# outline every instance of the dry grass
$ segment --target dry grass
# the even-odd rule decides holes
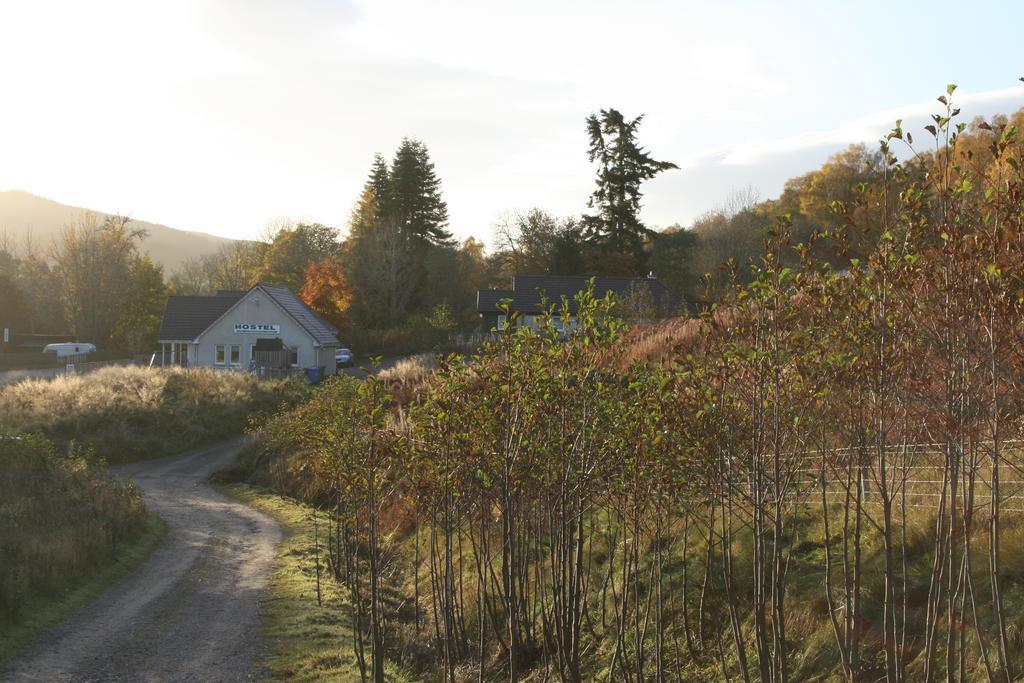
[[[306,390],[298,381],[259,381],[245,374],[196,369],[157,369],[134,367],[110,367],[86,375],[61,377],[51,380],[28,380],[0,389],[0,426],[15,433],[42,433],[61,446],[75,442],[87,446],[109,462],[120,462],[169,455],[236,434],[243,430],[251,416],[271,412],[302,397]]]
[[[437,355],[428,353],[415,355],[399,360],[394,366],[381,370],[378,374],[379,379],[386,383],[392,395],[398,403],[403,404],[415,398],[419,391],[424,388],[438,366]]]
[[[381,370],[378,374],[379,378],[385,381],[409,384],[421,382],[427,378],[438,366],[437,359],[433,353],[415,355],[397,361],[395,365]]]
[[[660,365],[669,362],[672,358],[684,355],[696,349],[701,342],[705,323],[699,319],[678,317],[653,323],[633,326],[616,345],[613,364],[624,370],[635,362]]]

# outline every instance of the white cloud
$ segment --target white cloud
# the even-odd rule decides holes
[[[167,3],[143,0],[0,2],[0,131],[0,189],[18,187],[79,205],[128,212],[140,218],[237,237],[253,236],[270,217],[290,214],[341,225],[360,189],[374,152],[390,155],[404,135],[422,138],[438,168],[456,235],[486,236],[500,211],[538,205],[562,215],[583,212],[594,174],[586,156],[584,117],[600,108],[617,107],[629,116],[647,113],[639,138],[656,156],[684,166],[646,185],[644,219],[654,224],[680,223],[721,202],[731,189],[753,183],[768,197],[786,178],[818,166],[829,152],[853,142],[877,140],[900,117],[911,127],[937,106],[933,101],[881,111],[887,104],[917,98],[887,75],[903,44],[878,58],[857,42],[863,32],[833,17],[870,15],[866,8],[819,8],[800,1],[707,3],[694,0],[525,0],[505,4],[486,0],[183,0]],[[1024,101],[1024,88],[963,95],[965,114],[1011,111]],[[879,112],[829,127],[851,105]],[[965,51],[965,58],[1000,64],[988,51]],[[994,48],[1013,42],[991,39]],[[1009,19],[998,28],[1013,31]]]
[[[715,160],[724,165],[748,166],[764,163],[773,156],[785,155],[809,149],[877,141],[891,130],[899,118],[904,121],[903,128],[912,132],[925,124],[932,113],[942,113],[944,106],[933,100],[885,110],[845,122],[834,128],[806,132],[775,139],[768,139],[718,147],[692,156],[688,161],[689,167],[694,167],[704,160]],[[985,92],[954,94],[954,104],[961,108],[961,121],[977,115],[1011,112],[1024,104],[1024,86],[1019,86]],[[925,140],[924,135],[918,135],[918,140]]]

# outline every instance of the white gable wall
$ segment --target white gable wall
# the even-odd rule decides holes
[[[285,347],[298,349],[298,367],[317,367],[325,364],[321,362],[328,354],[333,364],[333,348],[330,354],[319,353],[314,340],[290,315],[262,291],[256,289],[249,292],[219,320],[200,335],[196,349],[195,364],[199,366],[215,366],[217,345],[223,344],[229,347],[234,344],[241,345],[239,366],[247,367],[252,357],[252,348],[258,339],[280,337]],[[279,325],[280,334],[268,332],[235,332],[235,324],[254,324]],[[333,373],[334,367],[329,367],[326,372]],[[226,361],[230,362],[230,355],[228,351]]]

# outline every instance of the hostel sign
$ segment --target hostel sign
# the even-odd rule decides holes
[[[281,330],[279,324],[253,323],[235,323],[233,332],[242,334],[255,333],[270,334],[279,335]]]

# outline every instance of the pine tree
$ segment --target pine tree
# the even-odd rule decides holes
[[[642,273],[644,263],[643,244],[649,231],[638,218],[641,205],[641,183],[666,170],[679,168],[674,163],[654,160],[636,141],[637,130],[643,119],[643,114],[627,121],[617,109],[602,110],[599,115],[587,117],[587,128],[590,140],[589,161],[598,163],[597,186],[588,203],[589,208],[596,210],[596,214],[584,216],[585,232],[587,239],[604,250],[631,254],[636,260],[636,269]]]
[[[411,310],[423,303],[417,299],[427,291],[427,266],[430,256],[453,249],[452,235],[446,229],[448,218],[446,205],[441,196],[440,185],[426,147],[417,140],[407,138],[402,141],[389,168],[380,154],[376,155],[368,178],[349,220],[349,237],[345,246],[345,272],[354,293],[353,317],[375,329],[385,329],[401,323]]]
[[[435,172],[426,147],[419,140],[404,138],[397,151],[390,169],[389,190],[384,208],[388,216],[394,219],[408,237],[433,244],[450,244],[453,236],[446,229],[448,221],[447,206],[441,196],[440,181]]]
[[[364,192],[371,192],[374,199],[376,211],[383,216],[389,209],[389,201],[391,177],[385,158],[379,153],[374,155],[374,160],[369,177],[365,186]]]
[[[375,157],[369,176],[358,199],[349,219],[349,234],[351,238],[357,239],[371,230],[378,219],[386,214],[390,187],[390,173],[384,157],[378,153]]]

